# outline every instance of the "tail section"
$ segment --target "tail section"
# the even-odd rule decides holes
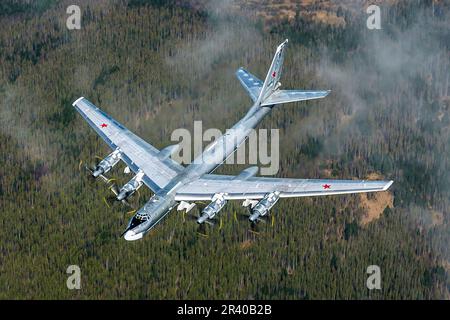
[[[279,81],[281,76],[285,50],[288,41],[287,39],[278,46],[271,65],[265,79],[264,83],[259,79],[241,67],[236,73],[238,78],[256,105],[262,106],[266,106],[291,102],[310,100],[322,98],[328,95],[330,91],[320,91],[316,90],[312,91],[300,90],[278,90],[281,85]]]

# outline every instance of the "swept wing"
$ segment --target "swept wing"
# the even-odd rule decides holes
[[[103,139],[113,150],[119,149],[121,152],[121,158],[132,171],[136,173],[141,170],[145,173],[143,181],[154,193],[166,186],[169,181],[185,168],[166,156],[153,146],[134,134],[117,121],[94,105],[85,98],[81,97],[72,104],[76,109],[89,124]]]

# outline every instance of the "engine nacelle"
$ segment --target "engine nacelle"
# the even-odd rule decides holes
[[[140,171],[128,182],[122,187],[117,195],[117,201],[121,201],[126,199],[139,189],[142,185],[143,184],[142,180],[144,175],[144,172]]]
[[[276,203],[279,199],[280,195],[280,191],[274,191],[264,196],[264,198],[257,203],[253,208],[252,210],[252,214],[249,218],[250,221],[253,222],[257,221],[259,218],[265,216],[269,211]]]
[[[100,162],[92,173],[93,176],[96,177],[106,173],[120,161],[121,156],[121,152],[117,149],[114,151],[101,161]]]
[[[211,219],[214,218],[217,213],[224,207],[227,202],[227,200],[225,199],[223,194],[215,194],[210,204],[202,210],[202,215],[196,221],[200,224],[204,223],[207,219]]]

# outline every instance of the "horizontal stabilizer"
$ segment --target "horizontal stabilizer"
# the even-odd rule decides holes
[[[309,100],[318,99],[326,97],[330,92],[330,90],[325,91],[321,91],[293,90],[277,90],[267,98],[263,102],[262,100],[261,106],[266,106],[286,103],[293,102]]]
[[[263,82],[259,79],[244,69],[240,68],[236,71],[236,75],[239,80],[250,96],[254,102],[257,100],[260,94],[262,86],[263,86]]]

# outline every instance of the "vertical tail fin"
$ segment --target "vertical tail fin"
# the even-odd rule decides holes
[[[262,88],[259,96],[257,100],[258,104],[265,100],[272,93],[281,85],[279,81],[282,71],[282,67],[284,60],[284,56],[285,48],[288,42],[288,38],[278,46],[271,65],[267,74]]]

